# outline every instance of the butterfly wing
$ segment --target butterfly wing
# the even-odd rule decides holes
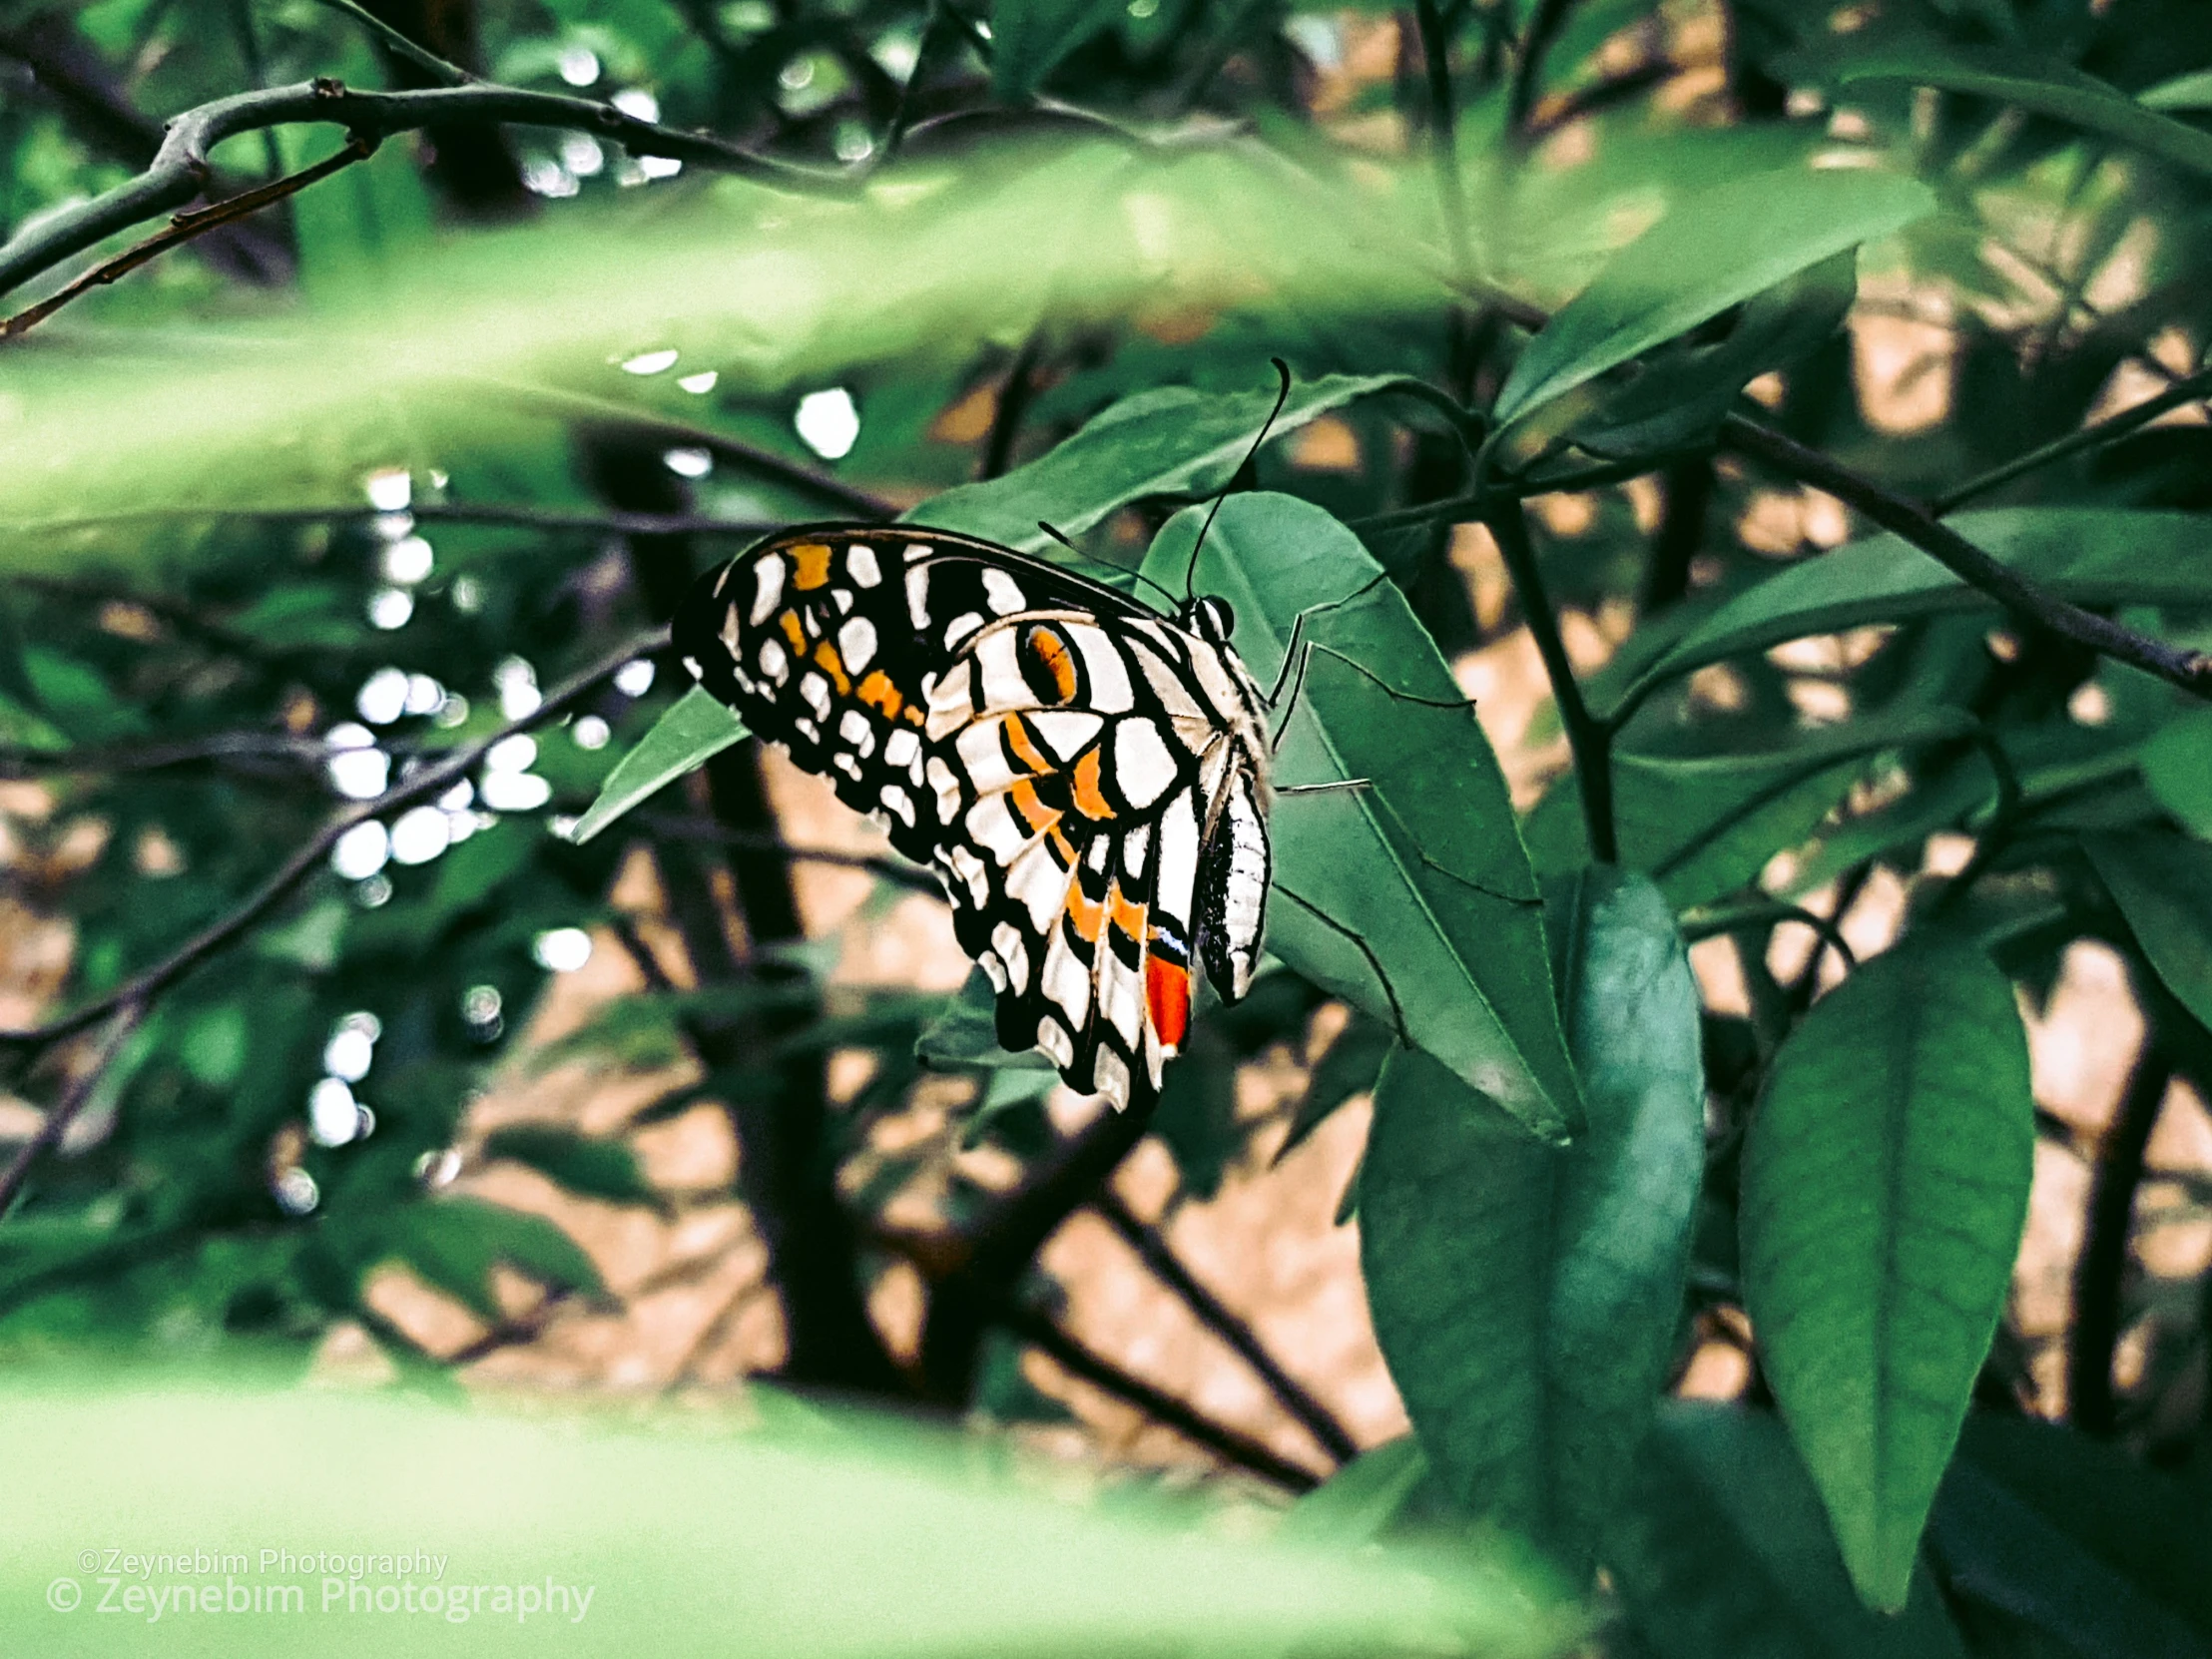
[[[1258,697],[1234,659],[1110,589],[990,543],[898,527],[818,526],[784,533],[706,578],[676,623],[677,648],[705,685],[855,808],[883,816],[895,847],[940,869],[953,907],[956,937],[997,985],[1001,1045],[1044,1050],[1075,1088],[1106,1093],[1118,1106],[1153,1090],[1189,1029],[1194,913],[1220,988],[1234,997],[1248,981],[1265,893],[1264,745],[1223,711]],[[1247,840],[1210,833],[1242,825],[1262,837],[1256,899]],[[1218,939],[1245,937],[1242,962]]]

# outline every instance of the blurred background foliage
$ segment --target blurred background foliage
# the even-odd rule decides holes
[[[414,92],[465,76],[459,118],[391,117],[374,154],[89,292],[0,346],[0,948],[6,951],[12,1204],[0,1226],[0,1352],[366,1354],[432,1389],[579,1317],[612,1318],[697,1267],[611,1282],[605,1241],[636,1218],[745,1217],[699,1253],[745,1282],[675,1366],[602,1354],[555,1377],[686,1382],[760,1373],[794,1388],[1033,1424],[1109,1398],[1263,1484],[1300,1491],[1345,1465],[1302,1524],[1333,1543],[1516,1519],[1452,1457],[1378,1310],[1433,1478],[1395,1404],[1352,1412],[1311,1354],[1273,1352],[1171,1247],[1173,1220],[1363,1114],[1392,1045],[1386,1025],[1280,966],[1237,1008],[1208,1007],[1152,1121],[1093,1118],[989,1046],[930,884],[749,742],[725,749],[588,842],[566,833],[682,688],[652,641],[697,571],[784,522],[916,513],[1035,544],[1039,516],[1127,570],[1175,510],[1233,483],[1297,496],[1349,524],[1480,708],[1537,873],[1561,880],[1591,863],[1589,768],[1572,769],[1538,660],[1548,639],[1605,723],[1618,861],[1649,874],[1696,950],[1707,1146],[1653,1361],[1671,1393],[1608,1527],[1600,1639],[1622,1654],[2201,1652],[2212,1145],[2201,1102],[2212,1001],[2212,717],[2189,697],[1945,582],[1854,489],[1942,514],[2052,591],[2183,647],[2208,647],[2206,370],[2212,31],[2186,0],[1500,0],[1313,9],[1283,0],[372,0],[364,17],[312,0],[0,0],[0,253],[15,312],[154,228],[26,266],[8,259],[153,163],[170,116],[309,78]],[[1852,1506],[1789,1435],[1748,1321],[1736,1222],[1747,1124],[1788,1043],[1844,1069],[1894,1032],[1815,995],[1923,923],[1971,934],[2038,1018],[2102,963],[2098,1078],[2067,1095],[2037,1048],[2033,1224],[2067,1239],[2055,1316],[2023,1267],[1984,1363],[1900,1615],[1830,1532]],[[1041,1252],[1083,1211],[1262,1383],[1276,1415],[1255,1426],[1085,1341]],[[288,121],[215,147],[210,201],[331,157],[337,129]],[[652,1136],[711,1122],[730,1153],[689,1189],[655,1175]],[[482,82],[581,101],[565,126],[488,120]],[[1300,387],[1277,438],[1240,472],[1276,354]],[[1747,415],[1832,470],[1742,439]],[[1149,1185],[1109,1185],[1148,1129]]]

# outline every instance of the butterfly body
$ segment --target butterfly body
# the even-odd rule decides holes
[[[842,802],[883,820],[895,848],[938,869],[953,908],[956,937],[996,986],[1000,1044],[1044,1051],[1072,1085],[1124,1105],[1158,1091],[1164,1064],[1186,1040],[1196,966],[1232,1001],[1245,994],[1258,960],[1270,870],[1267,703],[1230,642],[1234,618],[1220,599],[1191,599],[1172,618],[1059,567],[989,542],[911,526],[816,525],[783,532],[703,578],[674,624],[676,649],[702,684],[805,769],[829,778]]]

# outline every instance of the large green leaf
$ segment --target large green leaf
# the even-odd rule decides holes
[[[1205,495],[1226,486],[1274,406],[1275,391],[1207,393],[1172,385],[1139,393],[1110,406],[1044,455],[993,480],[946,490],[905,515],[909,521],[978,536],[1026,551],[1054,553],[1054,543],[1037,527],[1041,519],[1071,537],[1093,528],[1121,506],[1151,495]],[[1396,383],[1398,375],[1329,375],[1295,385],[1272,429],[1276,435],[1303,426],[1328,411]]]
[[[1993,601],[1897,536],[1886,533],[1861,539],[1787,569],[1726,603],[1651,659],[1623,666],[1624,687],[1611,700],[1614,710],[1638,701],[1658,684],[1714,662],[1802,637],[1994,605]],[[2000,561],[2060,596],[2085,605],[2212,603],[2212,566],[2200,556],[2206,535],[2202,518],[2193,515],[2112,508],[2009,508],[1954,515],[1949,525]]]
[[[1267,946],[1295,969],[1391,1026],[1538,1133],[1555,1138],[1573,1129],[1580,1112],[1545,955],[1539,897],[1494,755],[1429,638],[1356,536],[1323,510],[1288,496],[1251,492],[1223,503],[1196,566],[1194,589],[1227,599],[1237,614],[1236,646],[1264,690],[1278,678],[1297,619],[1310,612],[1300,640],[1312,643],[1276,766],[1281,785],[1367,780],[1365,787],[1279,801],[1271,819],[1276,877]],[[1202,512],[1192,508],[1170,522],[1150,548],[1143,574],[1181,592]]]
[[[2029,1418],[1971,1413],[1931,1526],[1931,1546],[1955,1584],[2069,1638],[2078,1652],[2203,1652],[2212,1642],[2212,1534],[2202,1524],[2202,1480],[2192,1485],[2144,1465],[2123,1450],[2056,1424]],[[2116,1638],[2097,1643],[2079,1639],[2090,1630]],[[2192,1640],[2177,1642],[2176,1623]]]
[[[2003,1304],[2025,1213],[2034,1135],[2025,1038],[2009,983],[1980,952],[1943,939],[1913,938],[1874,960],[1819,1003],[1780,1049],[1744,1145],[1740,1220],[1745,1296],[1776,1395],[1827,1507],[1852,1578],[1873,1606],[1903,1605],[1919,1539]]]
[[[1561,985],[1588,1114],[1588,1130],[1567,1149],[1539,1145],[1428,1057],[1402,1047],[1384,1064],[1361,1187],[1363,1265],[1378,1336],[1431,1464],[1455,1502],[1538,1544],[1573,1572],[1585,1568],[1661,1387],[1672,1350],[1702,1165],[1704,1100],[1697,990],[1668,905],[1645,879],[1596,867],[1560,883],[1552,902]]]
[[[2121,1454],[2058,1425],[2031,1419],[1969,1416],[1930,1521],[1929,1546],[1953,1594],[1987,1604],[2058,1639],[2081,1659],[2202,1659],[2212,1627],[2201,1618],[2212,1605],[2212,1553],[2187,1492]]]
[[[2199,709],[2167,722],[2145,746],[2140,761],[2142,778],[2159,805],[2199,838],[2212,838],[2212,710]]]
[[[388,1241],[388,1253],[406,1263],[431,1284],[457,1298],[486,1319],[497,1319],[500,1311],[490,1276],[493,1267],[503,1262],[560,1288],[596,1293],[603,1287],[590,1258],[559,1228],[545,1218],[466,1197],[450,1197],[411,1204],[397,1214]]]
[[[1669,1402],[1645,1441],[1627,1501],[1608,1537],[1605,1556],[1633,1633],[1659,1659],[1962,1659],[1965,1651],[1927,1572],[1916,1573],[1903,1615],[1885,1616],[1861,1605],[1823,1519],[1818,1496],[1782,1425],[1767,1414],[1713,1405]]]
[[[2081,837],[2084,850],[2158,977],[2201,1023],[2212,1028],[2212,845],[2159,830],[2092,834]]]
[[[14,1650],[45,1655],[175,1654],[217,1659],[548,1652],[633,1659],[961,1659],[965,1656],[1395,1651],[1537,1656],[1563,1644],[1507,1592],[1436,1561],[1414,1574],[1384,1558],[1225,1537],[1167,1505],[1125,1493],[1107,1514],[986,1473],[1001,1460],[963,1457],[949,1440],[887,1420],[800,1407],[765,1389],[749,1395],[750,1431],[702,1416],[558,1419],[219,1377],[133,1391],[77,1374],[37,1382],[16,1374],[7,1390],[10,1501],[0,1511],[0,1586]],[[277,1611],[251,1610],[252,1593],[297,1587]],[[153,1560],[110,1566],[108,1548]],[[245,1555],[200,1566],[198,1550]],[[175,1589],[189,1583],[197,1604],[185,1611]]]
[[[2212,175],[2212,136],[2158,113],[2120,91],[2060,61],[2009,49],[1970,50],[1926,43],[1904,50],[1888,50],[1848,60],[1839,77],[1845,83],[1898,81],[1996,100],[2095,132],[2200,175]]]
[[[1575,387],[1860,243],[1892,232],[1935,209],[1934,193],[1911,179],[1869,171],[1788,168],[1734,179],[1685,201],[1611,260],[1585,289],[1553,316],[1523,352],[1497,396],[1492,415],[1500,428],[1514,424]]]
[[[666,1201],[645,1177],[632,1148],[624,1142],[584,1136],[569,1128],[551,1123],[510,1124],[487,1135],[483,1150],[486,1159],[510,1158],[537,1170],[573,1194],[621,1204],[663,1205]]]
[[[678,777],[748,736],[748,729],[736,713],[697,684],[692,686],[613,769],[595,800],[571,832],[572,839],[585,842]]]
[[[1777,850],[1801,844],[1866,770],[1868,758],[1895,750],[1960,738],[1976,728],[1971,717],[1949,709],[1924,709],[1876,716],[1803,735],[1788,747],[1768,752],[1686,757],[1616,750],[1613,755],[1615,818],[1623,863],[1649,873],[1678,909],[1709,902],[1754,878]],[[1589,858],[1576,777],[1571,771],[1554,784],[1530,815],[1525,829],[1532,857],[1543,873],[1575,867]]]
[[[1112,23],[1123,9],[1120,0],[996,0],[992,7],[991,62],[993,89],[1002,100],[1018,101],[1036,92],[1057,64]]]

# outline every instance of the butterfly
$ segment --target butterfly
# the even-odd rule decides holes
[[[1124,1107],[1154,1098],[1190,1027],[1194,962],[1227,1002],[1248,991],[1259,957],[1271,873],[1268,704],[1231,642],[1234,613],[1219,597],[1192,597],[1169,616],[1064,568],[987,541],[920,527],[830,523],[787,529],[701,578],[673,623],[675,650],[698,681],[803,769],[829,779],[844,804],[879,818],[900,853],[935,866],[952,905],[956,938],[996,987],[996,1036],[1006,1050],[1040,1049],[1072,1087]]]

